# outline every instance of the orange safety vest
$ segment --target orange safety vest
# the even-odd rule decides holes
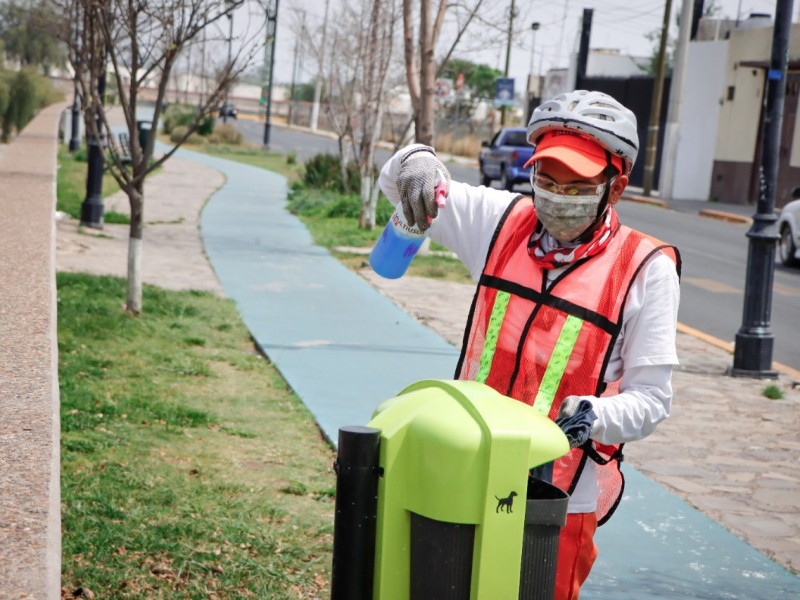
[[[655,254],[664,253],[671,257],[679,271],[680,261],[677,249],[622,225],[606,248],[595,256],[580,260],[566,269],[547,287],[547,272],[530,258],[527,243],[538,222],[531,198],[519,196],[507,209],[495,232],[471,308],[456,374],[457,379],[481,381],[501,393],[526,403],[555,420],[563,398],[572,395],[592,395],[611,394],[603,380],[613,347],[622,329],[622,315],[628,293],[636,276]],[[624,486],[624,479],[619,469],[623,447],[592,443],[573,450],[554,464],[554,483],[568,493],[573,492],[588,456],[595,461],[600,492],[597,508],[598,523],[602,524],[610,517],[619,502]]]

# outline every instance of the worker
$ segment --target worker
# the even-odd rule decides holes
[[[562,427],[573,450],[553,465],[553,482],[570,494],[567,521],[559,538],[555,600],[576,600],[598,554],[593,538],[597,527],[609,518],[619,502],[624,482],[619,468],[623,444],[647,437],[670,413],[672,396],[671,375],[677,360],[676,345],[680,258],[677,249],[620,223],[616,207],[626,187],[639,147],[635,115],[612,97],[600,92],[580,90],[556,96],[534,110],[527,128],[527,140],[536,147],[530,160],[532,197],[453,181],[433,148],[416,143],[397,152],[382,168],[379,179],[382,190],[393,204],[401,204],[407,220],[430,232],[431,238],[455,252],[478,284],[468,318],[456,378],[483,382],[503,394],[538,408]],[[446,207],[439,209],[433,195],[437,171],[448,180]]]

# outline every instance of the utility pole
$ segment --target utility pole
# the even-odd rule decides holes
[[[742,324],[735,337],[734,360],[730,375],[763,378],[776,378],[777,374],[772,368],[772,358],[774,338],[770,327],[776,244],[779,238],[776,226],[777,218],[774,211],[776,188],[780,157],[779,152],[786,85],[786,79],[793,0],[777,0],[769,71],[767,72],[766,95],[763,126],[762,152],[759,170],[759,193],[756,212],[749,232],[747,270]]]
[[[583,82],[586,76],[593,16],[593,9],[584,7],[582,16],[580,40],[576,67],[575,88],[585,89]]]
[[[682,91],[688,52],[695,0],[683,0],[680,17],[678,45],[674,62],[668,108],[664,148],[662,154],[662,169],[659,187],[661,199],[671,199],[673,194],[678,143],[680,138],[679,122],[682,105]]]
[[[318,123],[322,83],[324,72],[324,61],[326,46],[326,39],[329,8],[330,0],[326,0],[324,18],[320,46],[318,53],[319,57],[318,72],[315,85],[314,98],[312,109],[310,126],[312,131],[316,131],[318,127]]]
[[[236,4],[234,0],[225,0],[226,7],[228,12],[226,13],[229,23],[228,48],[228,56],[227,67],[229,73],[231,69],[232,57],[233,18],[233,9],[235,8]],[[223,123],[227,123],[227,118],[229,99],[230,82],[225,88],[225,95],[222,112],[222,119]]]
[[[672,0],[666,0],[657,61],[657,68],[652,99],[645,157],[643,192],[643,196],[650,196],[652,190],[656,158],[656,153],[658,145],[659,124],[663,91],[666,51]]]
[[[512,42],[513,24],[513,20],[516,15],[515,0],[511,0],[511,4],[509,12],[509,16],[507,36],[507,44],[505,62],[504,77],[508,78],[509,73],[511,48]],[[506,122],[506,110],[507,108],[504,104],[501,108],[501,126],[505,126]]]
[[[289,112],[287,121],[289,126],[293,126],[293,118],[296,102],[295,98],[296,84],[298,76],[298,71],[303,61],[305,26],[306,11],[300,11],[302,14],[300,35],[295,38],[294,58],[291,87],[290,88],[290,97]]]
[[[540,27],[540,22],[533,22],[531,25],[532,36],[531,43],[531,48],[525,100],[526,100],[526,124],[532,110],[531,103],[533,93],[534,79],[534,58],[536,33]]]
[[[267,17],[266,39],[269,47],[269,67],[267,91],[266,106],[266,116],[263,139],[263,146],[269,147],[271,128],[271,113],[272,91],[275,53],[275,41],[279,4],[279,0],[274,0],[274,10],[270,0],[266,7]]]

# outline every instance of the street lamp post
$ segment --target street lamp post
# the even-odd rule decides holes
[[[776,243],[779,238],[776,226],[777,219],[774,210],[780,155],[780,142],[786,85],[786,77],[791,26],[792,0],[777,1],[770,62],[765,92],[766,100],[764,111],[762,156],[759,167],[759,193],[756,212],[751,228],[746,234],[749,239],[742,324],[735,337],[734,359],[731,374],[735,376],[774,378],[778,375],[772,368],[772,357],[774,338],[770,326]]]
[[[531,25],[532,36],[530,58],[526,95],[526,115],[529,116],[531,111],[531,102],[534,83],[534,57],[536,32],[540,27],[540,22],[533,22]]]
[[[263,139],[263,145],[269,148],[271,128],[271,114],[272,92],[275,51],[275,39],[277,24],[279,0],[275,0],[274,9],[273,11],[271,1],[267,6],[267,43],[269,46],[269,68],[267,86],[266,109],[266,116]]]
[[[102,179],[105,166],[104,150],[105,140],[103,130],[102,107],[106,84],[105,61],[101,61],[102,71],[98,78],[97,89],[100,106],[98,106],[95,114],[97,135],[92,135],[88,141],[88,160],[86,190],[87,194],[81,206],[81,217],[80,222],[82,226],[98,229],[103,229],[104,213],[104,206],[102,196]]]

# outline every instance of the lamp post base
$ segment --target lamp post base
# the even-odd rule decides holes
[[[772,367],[772,354],[774,338],[768,331],[755,333],[737,333],[735,341],[734,362],[728,374],[735,377],[744,377],[768,379],[776,379],[778,374]]]
[[[85,199],[81,205],[81,217],[80,222],[81,226],[97,229],[103,229],[104,223],[104,205],[101,198],[97,197],[90,197]]]

